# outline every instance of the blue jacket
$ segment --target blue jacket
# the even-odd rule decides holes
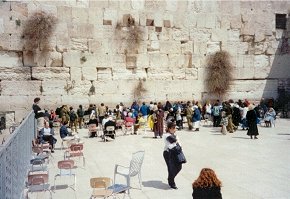
[[[140,109],[140,111],[144,117],[145,116],[148,115],[148,111],[149,109],[147,105],[142,105]]]
[[[66,125],[62,125],[60,129],[60,137],[63,138],[67,136],[68,136],[69,132],[68,133],[67,126]]]
[[[201,116],[200,112],[198,108],[196,108],[195,107],[194,112],[192,119],[193,122],[196,122],[201,120]]]

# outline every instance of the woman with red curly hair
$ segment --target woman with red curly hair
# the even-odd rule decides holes
[[[212,169],[208,168],[203,168],[200,173],[199,177],[194,181],[192,185],[193,189],[192,198],[195,199],[222,199],[221,188],[222,184],[220,180],[217,177],[215,173]]]

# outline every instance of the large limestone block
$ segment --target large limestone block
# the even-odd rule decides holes
[[[138,1],[131,1],[131,5],[133,10],[143,10],[145,2],[145,0],[140,0]]]
[[[212,30],[211,41],[216,42],[222,41],[226,41],[228,40],[228,36],[227,31],[226,29],[221,29],[217,28],[219,29],[214,29]]]
[[[46,57],[46,66],[49,67],[62,67],[62,54],[58,52],[50,52],[48,57]]]
[[[172,11],[173,12],[177,10],[178,5],[178,1],[166,0],[166,6],[165,10],[168,11]]]
[[[93,39],[94,40],[89,40],[88,42],[88,46],[89,50],[91,53],[100,52],[102,48],[102,41]]]
[[[2,86],[1,96],[11,96],[9,95],[18,96],[23,96],[36,95],[40,95],[41,93],[40,91],[41,81],[17,81],[11,80],[13,81],[9,81],[3,80],[5,81],[1,81],[1,88]]]
[[[211,42],[207,43],[207,54],[212,54],[216,52],[219,52],[221,49],[220,42]]]
[[[67,52],[70,47],[70,39],[69,37],[65,35],[57,34],[56,39],[56,50],[59,52]]]
[[[126,56],[122,54],[114,54],[111,56],[112,62],[112,68],[126,68]],[[142,54],[139,55],[142,57]]]
[[[190,80],[188,79],[197,80],[198,78],[198,69],[196,68],[186,68],[185,71],[185,79]]]
[[[254,55],[244,55],[243,58],[243,66],[247,68],[248,67],[254,67]]]
[[[237,42],[240,41],[240,30],[238,29],[230,29],[232,30],[228,30],[228,39],[229,41],[233,41]]]
[[[71,22],[72,18],[72,7],[66,6],[57,6],[57,18],[61,21],[67,22]]]
[[[72,8],[72,22],[75,23],[87,23],[88,21],[88,13],[89,13],[87,8],[73,7]]]
[[[208,15],[201,13],[203,14],[196,14],[197,22],[197,28],[200,29],[206,28],[206,22],[207,18],[205,17]]]
[[[149,58],[148,54],[139,54],[137,55],[136,66],[138,68],[148,68],[149,66]]]
[[[22,62],[22,58],[18,53],[12,52],[6,52],[0,51],[0,67],[19,67],[23,65]]]
[[[154,53],[150,53],[149,56],[149,64],[150,68],[164,68],[168,67],[168,56],[166,54]]]
[[[276,80],[234,80],[236,81],[232,81],[231,84],[229,92],[242,92],[247,93],[258,92],[262,92],[265,90],[276,90],[278,85]],[[244,98],[245,98],[245,96],[243,97]],[[246,96],[247,97],[248,99],[248,96]],[[258,98],[253,98],[256,99]]]
[[[169,64],[168,66],[172,68],[189,68],[193,67],[192,60],[192,54],[190,53],[187,53],[183,54],[169,54]]]
[[[206,42],[210,41],[211,36],[211,32],[207,29],[203,29],[193,28],[195,29],[190,29],[190,40],[193,40],[195,42]]]
[[[87,105],[90,104],[89,97],[87,97],[83,95],[64,95],[62,96],[61,97],[61,104],[70,105],[68,106],[73,106],[75,110],[77,109],[79,105],[84,105],[82,106],[88,108]]]
[[[82,67],[82,79],[85,80],[97,80],[97,69],[94,67]]]
[[[172,80],[172,69],[166,68],[149,68],[148,71],[148,79],[151,80]]]
[[[94,82],[95,90],[96,94],[104,94],[104,93],[108,94],[112,94],[120,92],[118,90],[118,84],[116,84],[116,82],[111,79],[102,79],[104,80],[99,80]]]
[[[5,32],[4,23],[4,19],[2,18],[0,18],[0,34],[3,34]]]
[[[266,47],[265,43],[259,42],[261,43],[255,43],[255,49],[254,54],[257,55],[265,54]]]
[[[103,15],[103,19],[106,20],[111,20],[112,22],[115,21],[116,23],[118,14],[116,9],[112,9],[106,8],[104,11]]]
[[[2,33],[4,34],[0,34],[0,42],[1,40],[0,45],[0,50],[10,50],[10,35],[6,33]]]
[[[181,46],[181,53],[186,54],[184,53],[189,53],[193,54],[194,50],[194,48],[193,41],[188,41],[184,43],[182,41]]]
[[[180,41],[188,41],[189,39],[189,31],[186,29],[175,29],[174,27],[172,35],[173,40]]]
[[[95,32],[94,26],[93,24],[89,24],[85,23],[86,24],[77,23],[79,24],[68,24],[68,29],[69,35],[70,37],[81,38],[94,38]]]
[[[254,78],[257,79],[264,79],[268,78],[271,71],[271,67],[262,67],[264,68],[259,67],[255,67],[254,70]]]
[[[74,96],[71,97],[74,98],[75,96],[79,96],[80,95],[84,97],[85,99],[86,97],[87,96],[95,94],[90,92],[92,86],[96,87],[95,86],[95,83],[92,81],[77,81],[74,83],[74,87],[70,90],[69,94]]]
[[[28,51],[23,51],[23,62],[24,66],[28,66],[30,67],[32,66],[36,66],[36,64],[33,53]]]
[[[41,82],[42,88],[43,90],[42,95],[49,96],[53,95],[54,96],[60,95],[58,96],[60,96],[66,93],[65,87],[66,85],[66,81],[64,80],[45,80]]]
[[[78,82],[84,79],[83,75],[82,74],[82,68],[80,67],[71,67],[70,70],[71,80],[77,82]]]
[[[1,80],[29,80],[31,79],[30,68],[28,67],[19,67],[15,68],[9,67],[0,67],[0,74]]]
[[[40,80],[69,80],[70,78],[70,69],[66,67],[32,67],[32,78],[34,78]]]
[[[219,28],[227,30],[231,29],[230,28],[231,15],[225,14],[224,13],[219,17],[217,17],[218,23],[219,25],[220,23],[220,27]]]
[[[207,51],[207,43],[205,42],[194,42],[194,52],[195,54],[206,55]]]
[[[90,7],[89,6],[89,10],[88,15],[89,15],[88,19],[88,23],[97,25],[101,26],[99,25],[103,25],[103,10],[102,8]]]
[[[206,28],[207,28],[211,29],[216,27],[216,15],[214,14],[208,14],[210,15],[206,15],[205,29]]]
[[[19,34],[11,34],[9,38],[9,50],[14,51],[22,51],[23,49],[23,44],[24,42],[22,38],[21,40],[21,35]],[[0,39],[1,41],[1,37]],[[0,47],[1,49],[1,45]]]
[[[230,25],[231,29],[240,29],[242,25],[242,22],[241,15],[231,15],[230,21]]]
[[[270,62],[269,56],[263,55],[256,55],[254,59],[254,66],[257,67],[268,67],[269,65],[269,60]]]
[[[160,53],[164,53],[166,54],[170,53],[177,54],[181,53],[181,46],[180,42],[176,41],[160,41]]]
[[[184,68],[176,68],[174,69],[173,70],[173,77],[172,75],[173,80],[182,80],[186,79],[186,72],[185,74],[186,69]]]
[[[249,43],[247,42],[241,42],[240,41],[239,46],[237,50],[237,53],[240,54],[244,55],[248,52],[249,48]]]
[[[112,80],[112,69],[110,68],[98,68],[97,71],[97,80],[100,81]]]
[[[233,70],[233,79],[253,79],[254,77],[254,75],[255,69],[251,67],[244,68],[238,67],[234,67]]]
[[[88,42],[87,38],[71,38],[71,43],[70,41],[71,46],[71,50],[84,51],[88,51]]]

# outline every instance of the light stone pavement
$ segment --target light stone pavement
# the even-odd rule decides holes
[[[78,168],[76,169],[77,179],[77,189],[75,197],[73,190],[61,185],[72,183],[74,179],[58,178],[56,182],[58,188],[52,196],[57,199],[68,198],[89,199],[91,192],[89,181],[90,177],[98,177],[105,176],[113,178],[114,164],[129,165],[132,153],[141,150],[145,150],[145,157],[142,169],[142,176],[143,186],[142,190],[136,189],[131,189],[131,199],[187,199],[191,198],[192,191],[191,184],[198,176],[201,169],[205,167],[209,167],[215,170],[219,179],[223,182],[222,193],[224,199],[285,199],[290,197],[290,127],[290,120],[284,119],[279,119],[276,123],[276,127],[271,128],[259,127],[259,136],[257,140],[252,140],[246,135],[246,131],[239,130],[232,134],[223,135],[219,133],[219,128],[207,127],[201,127],[199,132],[190,132],[186,130],[176,131],[179,137],[186,157],[188,161],[183,167],[181,171],[176,178],[176,182],[178,190],[169,189],[167,182],[167,169],[162,155],[164,144],[162,139],[152,139],[153,133],[148,131],[146,135],[141,130],[139,135],[132,135],[122,136],[119,130],[116,140],[103,143],[100,138],[87,138],[87,129],[81,129],[79,135],[84,143],[84,151],[86,159],[86,164],[84,168],[82,166],[82,161],[76,161]],[[63,159],[63,151],[59,150],[60,143],[59,138],[56,151],[53,155],[54,157],[50,163],[50,169],[49,173],[51,185],[53,186],[53,177],[57,171],[56,165],[58,161]],[[47,198],[42,195],[38,195],[34,193],[31,198]],[[138,186],[137,178],[132,181],[133,188]]]

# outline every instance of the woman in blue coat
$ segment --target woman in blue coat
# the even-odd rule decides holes
[[[192,119],[193,123],[193,127],[195,128],[195,131],[199,131],[200,122],[201,118],[201,113],[197,105],[196,105],[194,106],[193,107],[194,111]]]

